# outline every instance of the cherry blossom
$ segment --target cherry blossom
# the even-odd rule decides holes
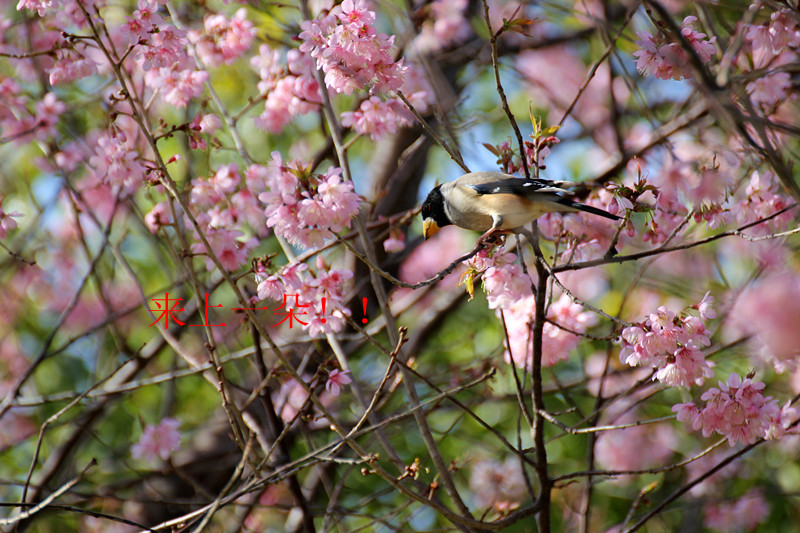
[[[711,317],[710,298],[707,293],[698,307],[702,306],[703,311],[700,318],[686,313],[679,317],[664,306],[660,306],[646,321],[623,329],[621,337],[622,348],[620,352],[620,361],[631,366],[649,366],[657,371],[652,378],[673,387],[678,386],[690,388],[692,384],[702,385],[706,379],[712,377],[714,362],[706,360],[700,349],[710,344],[704,320]]]
[[[360,198],[354,193],[352,183],[343,181],[340,175],[342,170],[331,166],[324,175],[302,176],[302,165],[296,164],[294,170],[283,166],[280,155],[276,151],[266,173],[267,191],[260,194],[257,198],[266,205],[265,214],[267,218],[266,225],[292,243],[309,247],[319,245],[327,238],[347,227],[360,208]]]
[[[79,56],[76,52],[69,50],[60,50],[56,52],[56,59],[52,67],[48,69],[49,75],[49,80],[52,85],[56,85],[70,82],[90,76],[97,73],[97,65],[92,59]]]
[[[394,61],[390,52],[395,38],[379,32],[370,24],[375,18],[374,12],[368,10],[366,2],[362,0],[345,0],[341,5],[337,6],[327,15],[321,18],[302,22],[299,38],[303,41],[299,51],[310,54],[316,61],[317,67],[325,72],[325,82],[328,87],[339,93],[351,94],[356,90],[364,88],[377,92],[385,92],[397,89],[401,86],[406,68],[402,59]]]
[[[346,385],[352,383],[352,379],[349,371],[342,371],[338,369],[333,369],[328,374],[328,378],[325,385],[326,390],[333,396],[339,396],[341,389]]]
[[[405,248],[405,234],[398,229],[391,229],[389,237],[383,243],[384,250],[388,253],[397,253],[403,251]]]
[[[35,10],[41,18],[49,12],[47,11],[56,7],[60,4],[60,0],[19,0],[16,8],[18,11],[24,9]]]
[[[154,464],[159,457],[164,461],[168,460],[171,454],[175,451],[179,449],[180,445],[181,436],[178,430],[180,423],[177,419],[167,417],[163,419],[156,425],[148,425],[144,430],[139,441],[131,447],[131,453],[134,459],[144,459],[146,462]]]
[[[788,89],[791,89],[791,81],[789,73],[785,72],[777,72],[766,76],[758,78],[747,84],[746,89],[751,98],[752,104],[765,108],[772,108],[781,102],[786,98]]]
[[[299,295],[302,304],[308,304],[307,316],[303,314],[303,321],[309,323],[303,328],[312,338],[327,333],[341,331],[346,323],[345,317],[351,314],[344,301],[345,290],[354,274],[350,271],[331,268],[320,258],[317,262],[317,271],[312,271],[303,263],[292,263],[271,274],[265,270],[263,264],[259,264],[256,269],[257,294],[260,301],[267,298],[282,302],[284,295],[291,294]],[[324,309],[322,303],[323,297],[325,301]]]
[[[145,224],[150,231],[150,232],[155,234],[161,227],[172,223],[169,205],[165,200],[156,204],[151,211],[145,215]]]
[[[503,319],[507,333],[507,350],[503,356],[507,363],[530,369],[532,364],[532,327],[535,317],[535,302],[531,289],[531,279],[524,274],[520,265],[516,263],[517,256],[500,248],[492,252],[481,250],[472,260],[472,269],[464,275],[469,278],[480,272],[490,309],[495,309],[496,316]],[[551,367],[560,361],[567,360],[571,351],[579,344],[580,336],[597,323],[596,316],[586,311],[566,294],[562,294],[549,307],[547,315],[548,321],[543,327],[542,365]]]
[[[516,457],[511,456],[502,462],[490,459],[484,459],[476,461],[472,468],[468,484],[475,495],[475,503],[478,508],[492,507],[496,510],[505,511],[518,507],[527,496],[528,492],[525,483],[520,464],[520,460]]]
[[[673,454],[678,444],[678,438],[673,428],[663,424],[646,424],[637,426],[605,431],[598,435],[596,451],[598,463],[603,469],[612,470],[636,470],[653,468],[665,463]],[[620,417],[613,420],[613,425],[620,425],[633,423],[637,420],[631,411]],[[640,452],[647,449],[647,453]],[[626,478],[620,480],[625,483]]]
[[[667,41],[666,37],[660,34],[655,37],[647,32],[639,32],[640,39],[635,43],[641,48],[632,54],[637,58],[636,65],[637,69],[644,74],[660,79],[672,79],[679,80],[693,77],[693,69],[687,52],[680,43]],[[681,34],[683,38],[693,49],[702,63],[708,63],[716,52],[715,44],[716,36],[706,40],[706,34],[696,31],[692,27],[697,20],[695,16],[688,16],[683,21],[681,27]]]
[[[138,0],[138,9],[133,12],[132,16],[125,16],[126,23],[121,26],[121,31],[129,35],[130,42],[134,44],[141,40],[147,41],[153,29],[162,23],[162,18],[157,14],[158,6],[153,2],[149,0]]]
[[[209,224],[204,234],[212,250],[224,268],[230,271],[234,271],[247,264],[250,251],[258,244],[255,238],[247,238],[238,230],[231,230],[224,227],[214,227]],[[191,245],[192,252],[199,255],[206,255],[205,264],[208,271],[216,270],[216,265],[207,252],[206,246],[199,240]]]
[[[146,168],[142,161],[139,153],[134,149],[132,141],[121,131],[106,133],[98,139],[95,153],[90,159],[90,164],[94,167],[95,173],[101,181],[126,192],[131,192],[142,185],[146,172]]]
[[[195,32],[190,34],[189,38],[194,44],[198,54],[206,65],[214,67],[223,64],[230,64],[240,57],[251,47],[256,34],[256,30],[251,22],[246,19],[246,9],[242,8],[235,13],[234,18],[228,19],[223,12],[206,16],[204,22],[205,33]]]
[[[17,221],[14,219],[23,215],[16,211],[7,212],[3,210],[2,205],[4,197],[1,193],[0,195],[0,239],[4,239],[9,231],[14,230],[17,226]]]
[[[158,32],[153,34],[150,42],[143,46],[139,47],[139,51],[138,58],[141,62],[143,70],[149,70],[152,68],[172,68],[177,64],[181,64],[187,59],[186,50],[186,46],[187,42],[185,32],[178,29],[173,26],[164,24],[160,27]]]
[[[731,447],[738,442],[751,444],[759,438],[765,438],[774,433],[773,426],[780,424],[781,410],[774,399],[761,395],[765,387],[763,382],[753,381],[749,377],[742,381],[737,374],[731,373],[726,382],[719,382],[719,388],[712,387],[701,396],[706,405],[701,409],[691,402],[673,406],[672,410],[677,413],[679,421],[692,421],[692,426],[695,430],[701,429],[704,436],[708,436],[715,432],[726,437]]]
[[[703,510],[705,526],[714,530],[722,532],[737,531],[754,531],[769,518],[770,506],[760,489],[752,489],[739,499],[730,502],[724,501],[717,503],[707,503]]]
[[[756,353],[779,373],[793,371],[800,366],[800,328],[795,327],[800,316],[800,279],[795,272],[775,272],[746,290],[735,308],[735,323],[739,331],[743,334],[752,336],[751,341]]]

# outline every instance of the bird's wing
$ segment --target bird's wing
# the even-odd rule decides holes
[[[489,181],[482,183],[469,184],[468,186],[474,190],[480,195],[499,194],[512,194],[530,199],[537,195],[553,194],[559,197],[566,196],[570,194],[564,187],[573,184],[564,181],[556,182],[547,180],[535,179],[513,178],[506,178],[501,180]]]

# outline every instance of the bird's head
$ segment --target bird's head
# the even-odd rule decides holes
[[[433,236],[439,229],[452,223],[447,216],[444,205],[444,198],[441,191],[441,186],[436,186],[429,193],[421,208],[421,215],[423,219],[423,235],[426,240]]]

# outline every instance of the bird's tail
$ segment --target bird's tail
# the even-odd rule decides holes
[[[610,213],[604,210],[588,205],[568,200],[562,203],[576,210],[585,212],[596,215],[601,216],[608,219],[615,220],[621,220],[621,217]]]

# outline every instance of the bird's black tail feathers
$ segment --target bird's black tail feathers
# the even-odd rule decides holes
[[[604,217],[605,218],[613,220],[621,220],[621,217],[610,213],[604,210],[588,205],[566,199],[562,199],[561,203],[574,209],[577,210]]]

